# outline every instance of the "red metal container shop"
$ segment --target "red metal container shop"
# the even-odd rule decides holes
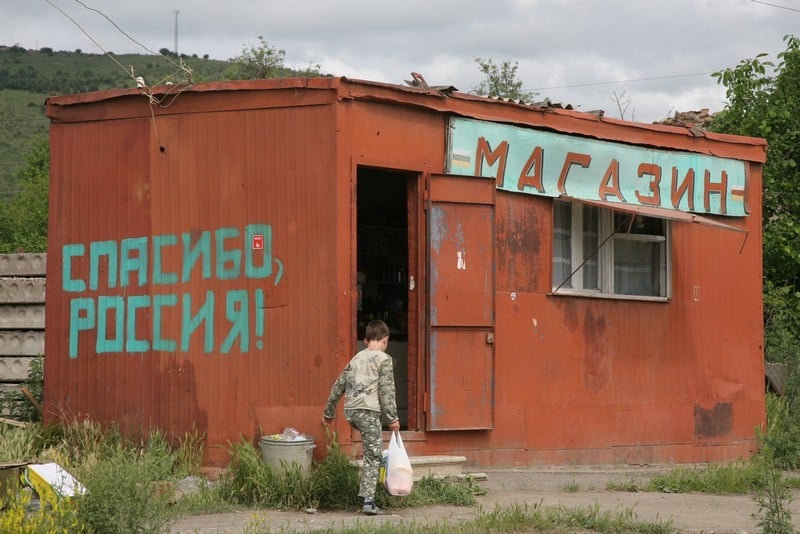
[[[155,88],[151,96],[132,89],[48,98],[52,153],[46,327],[45,409],[49,419],[86,415],[134,434],[155,426],[176,436],[195,429],[206,434],[206,464],[226,464],[229,442],[295,428],[322,441],[321,411],[333,381],[359,347],[365,323],[378,317],[389,323],[403,436],[411,454],[460,454],[476,467],[551,463],[627,463],[724,461],[748,456],[756,445],[755,430],[765,419],[761,275],[761,174],[767,146],[763,140],[621,121],[573,111],[472,96],[449,88],[408,87],[338,78],[225,82]],[[340,439],[347,445],[358,439],[339,416]]]

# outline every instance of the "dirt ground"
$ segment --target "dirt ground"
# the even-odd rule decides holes
[[[666,467],[624,467],[594,468],[558,467],[483,471],[489,478],[479,483],[486,491],[486,495],[478,497],[478,505],[474,507],[440,506],[407,509],[387,510],[383,516],[366,517],[356,512],[319,512],[312,514],[266,510],[187,517],[173,524],[172,533],[222,534],[242,532],[247,525],[258,525],[260,529],[310,531],[332,527],[389,523],[457,522],[474,518],[481,511],[491,511],[496,505],[508,506],[514,503],[522,503],[572,507],[600,505],[601,510],[633,510],[639,521],[651,521],[672,519],[676,532],[702,533],[756,533],[758,505],[751,495],[670,494],[645,492],[635,493],[605,490],[607,483],[634,480],[642,484],[654,475],[672,469]],[[795,491],[791,505],[794,520],[800,519],[800,492]]]

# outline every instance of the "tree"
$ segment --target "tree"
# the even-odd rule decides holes
[[[768,146],[766,161],[763,170],[763,262],[764,266],[765,350],[769,360],[791,363],[790,370],[796,368],[800,355],[800,172],[797,167],[800,160],[800,40],[793,36],[785,36],[786,50],[777,55],[778,65],[766,60],[766,53],[742,61],[735,67],[715,73],[718,82],[726,88],[727,105],[710,126],[713,131],[766,138]],[[796,388],[795,392],[800,400],[800,374],[786,386]]]
[[[244,48],[241,55],[231,59],[233,63],[230,73],[231,79],[248,79],[275,78],[283,76],[287,69],[284,66],[285,54],[285,50],[277,48],[266,41],[263,36],[258,35],[259,45]]]
[[[34,141],[24,159],[25,163],[16,176],[13,185],[16,191],[8,203],[0,205],[0,253],[29,252],[47,252],[47,239],[49,184],[49,140],[45,137],[38,137]]]
[[[294,76],[311,77],[320,75],[319,66],[310,64],[306,69],[294,70],[285,66],[285,50],[277,48],[266,41],[263,36],[258,36],[259,44],[255,46],[245,47],[241,55],[231,59],[233,65],[227,74],[229,79],[251,79],[276,78]]]
[[[610,97],[611,102],[615,104],[618,110],[620,119],[625,120],[625,116],[632,103],[631,99],[626,95],[626,91],[623,90],[620,94],[613,90],[612,97]],[[632,121],[635,120],[635,109],[634,109],[630,120]]]
[[[474,90],[477,94],[485,96],[518,100],[529,101],[535,97],[537,93],[523,90],[523,82],[517,78],[518,65],[517,61],[512,62],[505,60],[500,63],[496,63],[491,59],[486,59],[478,57],[474,60],[479,66],[480,70],[485,77]]]

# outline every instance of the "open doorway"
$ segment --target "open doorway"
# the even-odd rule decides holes
[[[411,174],[359,166],[357,174],[357,278],[359,297],[357,309],[358,347],[362,346],[366,324],[373,319],[385,320],[392,334],[387,352],[393,357],[396,392],[401,429],[406,430],[417,420],[412,404],[416,398],[413,390],[416,386],[416,352],[413,341],[417,339],[416,332],[409,332],[409,280],[415,270],[409,268],[409,238],[414,225],[409,223],[409,193],[417,176]]]

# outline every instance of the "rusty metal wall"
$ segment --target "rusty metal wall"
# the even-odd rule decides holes
[[[538,126],[561,132],[758,161],[761,148],[756,142],[727,143],[723,136],[694,137],[680,129],[592,119],[573,112],[534,110],[464,95],[445,98],[432,92],[337,80],[327,81],[220,84],[182,94],[171,108],[150,110],[134,93],[61,98],[51,103],[52,192],[49,277],[61,283],[48,285],[48,347],[59,347],[57,362],[46,367],[46,410],[88,413],[133,431],[152,424],[177,434],[195,427],[208,432],[208,462],[225,463],[227,440],[279,431],[286,425],[320,436],[319,413],[332,382],[354,350],[355,269],[354,178],[359,164],[423,175],[443,172],[447,114]],[[673,299],[666,303],[551,296],[552,201],[546,198],[498,192],[496,204],[494,419],[491,431],[412,432],[405,441],[412,454],[459,453],[478,465],[728,460],[747,455],[755,444],[753,429],[764,417],[761,309],[760,164],[749,162],[752,213],[744,221],[751,233],[743,246],[741,235],[695,225],[673,224]],[[423,410],[430,365],[420,338],[418,401]],[[269,242],[269,275],[261,262],[266,256],[246,227],[259,224],[260,247]],[[425,251],[421,249],[416,267],[423,292]],[[92,306],[106,318],[102,326],[86,314]],[[192,255],[207,234],[210,252]],[[430,318],[421,313],[418,326],[424,331]],[[92,279],[91,246],[98,254]],[[242,268],[255,260],[250,278]],[[118,252],[117,263],[108,259],[111,248]],[[69,358],[71,333],[77,352]],[[212,329],[201,318],[213,317]]]
[[[0,393],[18,388],[21,382],[28,378],[30,366],[34,359],[44,354],[44,315],[46,254],[19,253],[15,254],[0,255]]]
[[[197,428],[208,435],[208,462],[219,463],[228,460],[227,441],[293,427],[309,433],[318,431],[319,413],[338,362],[336,330],[335,244],[337,240],[336,205],[328,201],[337,188],[334,160],[334,107],[323,105],[290,108],[284,99],[265,94],[260,109],[224,111],[198,106],[187,98],[185,115],[180,107],[152,120],[145,102],[137,117],[95,122],[59,123],[52,126],[51,254],[48,320],[48,345],[62,354],[46,371],[46,410],[50,413],[87,413],[103,421],[115,421],[127,432],[155,425],[175,435]]]

